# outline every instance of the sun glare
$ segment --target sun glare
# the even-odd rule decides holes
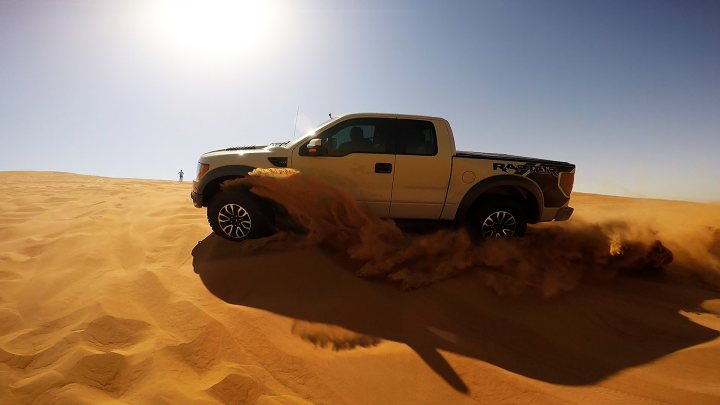
[[[151,35],[160,47],[193,59],[197,62],[220,63],[231,63],[252,57],[275,42],[281,29],[280,18],[281,8],[276,0],[153,0],[146,4],[145,19]]]

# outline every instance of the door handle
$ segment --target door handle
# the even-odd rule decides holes
[[[375,166],[375,172],[377,173],[381,173],[385,174],[392,173],[392,164],[390,163],[376,163]]]

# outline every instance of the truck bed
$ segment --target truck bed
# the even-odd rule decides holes
[[[513,155],[480,152],[464,151],[457,151],[454,157],[475,159],[496,160],[500,160],[518,162],[543,164],[561,167],[564,168],[573,168],[576,166],[568,162],[558,161]]]

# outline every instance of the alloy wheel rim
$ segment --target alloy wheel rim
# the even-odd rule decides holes
[[[481,233],[483,238],[504,238],[511,237],[514,235],[517,228],[517,222],[515,216],[511,213],[507,211],[495,211],[487,216],[483,222],[481,228]]]
[[[252,228],[252,220],[247,210],[240,205],[231,203],[221,207],[218,213],[218,223],[222,231],[228,236],[234,239],[241,239],[247,236]]]

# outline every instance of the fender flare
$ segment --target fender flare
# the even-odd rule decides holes
[[[499,175],[487,178],[477,183],[471,187],[460,202],[456,215],[456,221],[465,221],[474,203],[488,191],[496,187],[503,186],[509,186],[518,188],[532,194],[537,202],[537,212],[529,214],[532,220],[537,220],[541,214],[544,206],[544,198],[543,193],[539,186],[533,181],[525,177],[507,174],[509,175]]]
[[[202,204],[207,205],[209,198],[205,195],[206,187],[214,182],[218,179],[229,177],[246,177],[256,167],[252,167],[243,165],[229,165],[227,166],[223,166],[213,169],[208,172],[198,181],[197,194],[202,196]]]

